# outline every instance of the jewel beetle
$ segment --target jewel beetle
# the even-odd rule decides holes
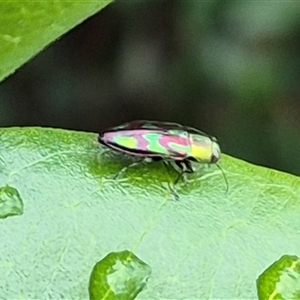
[[[109,128],[101,132],[98,136],[99,143],[114,150],[140,159],[124,168],[117,174],[117,177],[129,168],[138,164],[142,161],[157,161],[162,160],[165,162],[174,162],[180,170],[179,175],[175,181],[174,184],[186,173],[194,173],[191,161],[193,161],[204,164],[216,164],[219,160],[221,156],[221,150],[216,138],[209,135],[197,129],[188,126],[184,126],[176,123],[154,121],[138,120],[132,122],[126,123],[116,127]],[[228,187],[226,176],[225,178],[227,187]],[[224,175],[223,170],[217,165],[220,169]]]

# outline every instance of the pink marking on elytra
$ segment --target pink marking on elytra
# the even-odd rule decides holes
[[[149,143],[144,137],[145,134],[149,133],[149,130],[138,130],[137,129],[138,135],[136,138],[138,142],[138,148],[143,150],[144,151],[149,151]]]
[[[117,141],[119,137],[130,137],[134,138],[137,143],[136,146],[136,152],[132,153],[130,149],[126,152],[126,146],[122,151],[135,156],[141,156],[145,155],[141,152],[147,153],[150,157],[165,156],[170,158],[175,159],[181,160],[186,158],[190,152],[190,141],[188,136],[184,136],[168,133],[170,132],[163,132],[160,130],[141,129],[139,130],[125,130],[106,132],[102,135],[102,141],[106,143],[116,150],[120,149]]]
[[[190,140],[186,137],[179,136],[167,134],[163,135],[159,138],[159,143],[171,153],[169,154],[175,153],[173,154],[177,156],[179,155],[183,157],[184,157],[188,156],[186,155],[190,148]]]
[[[107,143],[108,142],[113,142],[116,136],[117,138],[118,134],[117,132],[106,132],[104,133],[103,134],[101,138],[103,141]]]

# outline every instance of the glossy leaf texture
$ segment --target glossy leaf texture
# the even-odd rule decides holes
[[[195,164],[196,172],[188,177],[189,181],[187,185],[181,180],[176,187],[180,200],[174,200],[172,183],[177,175],[172,168],[168,169],[160,162],[140,164],[128,170],[117,181],[112,178],[122,169],[134,160],[97,144],[97,134],[42,128],[8,128],[0,130],[0,191],[7,193],[0,200],[11,201],[13,208],[17,202],[23,210],[0,219],[1,242],[0,247],[0,283],[1,298],[60,298],[85,299],[89,297],[89,280],[95,264],[111,253],[129,251],[151,269],[151,275],[135,299],[176,299],[257,298],[256,278],[270,265],[286,254],[299,256],[300,242],[300,179],[295,176],[258,166],[224,155],[220,163],[227,176],[230,189],[227,193],[222,173],[217,167]]]
[[[44,49],[49,44],[92,15],[99,11],[104,7],[111,2],[111,0],[81,1],[76,0],[70,1],[66,0],[50,1],[7,1],[0,1],[0,10],[1,14],[0,23],[0,81],[1,81],[34,56]]]

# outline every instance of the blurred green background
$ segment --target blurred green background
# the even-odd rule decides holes
[[[0,126],[46,126],[98,132],[106,127],[137,119],[151,119],[176,122],[196,127],[218,137],[223,152],[255,163],[300,175],[300,7],[299,2],[251,1],[242,2],[234,1],[151,1],[145,2],[129,1],[112,4],[71,31],[0,84]]]

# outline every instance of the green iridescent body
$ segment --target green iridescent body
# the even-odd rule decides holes
[[[220,149],[215,139],[193,128],[180,126],[172,123],[165,123],[168,124],[173,124],[165,127],[160,127],[154,126],[150,121],[151,127],[143,121],[137,121],[130,123],[104,131],[99,137],[99,142],[111,148],[124,153],[135,156],[146,157],[167,158],[178,161],[188,159],[194,160],[200,163],[214,163],[220,158]],[[138,122],[143,122],[141,126],[132,126],[132,124],[136,124]]]
[[[192,173],[193,169],[190,161],[195,161],[199,163],[215,164],[220,158],[221,154],[220,148],[215,138],[208,135],[203,132],[188,126],[183,126],[179,124],[153,121],[135,121],[112,128],[106,130],[99,134],[98,139],[99,143],[119,152],[137,157],[155,160],[173,161],[182,171],[176,182],[185,173]]]

